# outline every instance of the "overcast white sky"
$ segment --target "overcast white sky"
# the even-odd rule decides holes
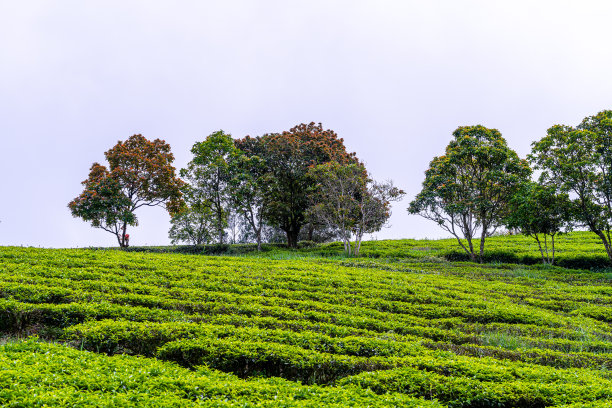
[[[220,128],[236,137],[282,131],[302,122],[321,122],[344,138],[348,149],[356,152],[376,179],[391,179],[408,193],[404,201],[393,205],[392,227],[376,234],[377,239],[445,236],[435,224],[405,212],[409,201],[419,192],[429,160],[442,153],[456,127],[478,124],[499,129],[520,156],[525,157],[532,141],[541,138],[552,124],[576,125],[584,117],[612,107],[612,1],[332,1],[152,1],[33,1],[0,0],[0,245],[25,245],[49,247],[116,245],[114,236],[71,217],[66,203],[79,194],[92,162],[104,160],[103,152],[133,134],[165,139],[172,147],[178,169],[190,161],[190,146]],[[143,208],[138,213],[141,225],[130,232],[132,245],[168,244],[169,217],[162,208]]]

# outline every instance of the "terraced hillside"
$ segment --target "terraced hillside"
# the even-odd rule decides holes
[[[0,348],[0,403],[5,406],[301,406],[547,407],[612,407],[612,275],[605,270],[598,272],[513,264],[451,263],[429,254],[398,259],[327,259],[314,256],[300,260],[280,260],[250,257],[215,257],[92,250],[61,250],[0,247],[0,329],[5,339]],[[34,334],[39,340],[22,340]]]

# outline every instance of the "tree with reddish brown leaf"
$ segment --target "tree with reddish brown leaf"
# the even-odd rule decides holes
[[[347,152],[342,139],[332,130],[324,130],[321,123],[316,124],[312,122],[308,124],[301,124],[281,133],[269,134],[261,136],[262,149],[261,153],[269,168],[266,183],[266,200],[267,204],[264,216],[267,223],[273,226],[277,226],[286,233],[288,247],[296,247],[299,233],[303,225],[307,222],[306,213],[311,204],[309,197],[310,191],[315,186],[315,181],[308,173],[309,167],[333,161],[343,164],[358,163],[354,153]]]
[[[139,133],[122,142],[120,141],[104,154],[110,167],[95,163],[91,166],[88,178],[82,182],[85,188],[82,193],[68,204],[73,216],[81,218],[85,221],[90,222],[93,227],[100,228],[115,235],[121,248],[128,247],[127,225],[135,226],[139,223],[134,211],[143,206],[164,206],[171,215],[177,213],[183,205],[180,189],[184,183],[177,177],[175,169],[172,165],[174,158],[169,144],[159,139],[150,142]]]

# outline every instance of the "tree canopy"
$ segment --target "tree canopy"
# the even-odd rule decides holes
[[[138,222],[134,211],[143,206],[164,206],[170,214],[178,213],[183,204],[180,188],[185,184],[175,175],[175,168],[171,166],[174,159],[169,144],[159,138],[151,142],[137,133],[123,142],[119,141],[114,147],[104,153],[110,167],[96,163],[92,165],[87,179],[81,183],[85,186],[82,193],[68,204],[73,216],[90,222],[92,226],[103,229],[115,235],[121,248],[129,245],[128,225],[135,226]]]
[[[554,264],[555,258],[555,236],[571,226],[571,203],[567,193],[559,193],[556,186],[542,184],[537,182],[529,181],[522,184],[509,201],[509,208],[504,223],[509,229],[517,229],[523,234],[534,238],[537,243],[544,263]],[[549,237],[551,244],[550,250],[548,244]]]
[[[185,169],[181,169],[180,175],[191,183],[192,200],[202,207],[207,203],[212,213],[214,220],[213,224],[216,232],[217,241],[222,244],[224,240],[225,230],[227,226],[227,219],[229,212],[229,202],[230,198],[229,183],[231,177],[230,170],[230,162],[233,155],[237,154],[237,150],[234,145],[233,137],[220,130],[208,136],[204,141],[195,143],[191,150],[193,157]]]
[[[301,124],[281,133],[268,134],[261,136],[262,149],[261,153],[268,167],[266,193],[267,207],[264,215],[266,222],[273,226],[278,226],[286,233],[288,246],[293,247],[297,246],[297,241],[300,230],[306,222],[306,213],[311,203],[309,192],[315,182],[308,173],[309,167],[333,161],[344,164],[357,162],[355,154],[347,152],[342,139],[332,130],[324,130],[321,123],[317,124],[312,122],[308,124]]]
[[[519,185],[529,177],[531,171],[526,161],[521,159],[508,145],[498,130],[478,125],[459,127],[453,133],[453,138],[446,148],[445,155],[433,158],[426,172],[422,190],[410,204],[408,211],[434,221],[441,227],[453,235],[472,260],[481,259],[484,251],[485,239],[501,225],[503,217],[507,210],[507,203]],[[477,254],[474,249],[472,240],[480,229],[480,249]]]
[[[341,164],[336,162],[329,162],[310,168],[309,173],[316,182],[311,197],[312,205],[309,209],[310,218],[339,231],[344,244],[345,251],[350,255],[359,255],[362,239],[364,234],[378,231],[383,227],[390,216],[390,202],[398,200],[404,195],[403,191],[393,186],[391,182],[383,183],[376,183],[367,172],[364,166],[358,163]],[[354,244],[350,243],[354,236]]]
[[[531,159],[537,169],[542,170],[542,176],[545,181],[556,185],[563,191],[570,193],[575,210],[576,223],[587,227],[601,238],[608,256],[612,261],[612,241],[611,237],[612,219],[612,111],[606,109],[594,116],[587,117],[576,127],[561,125],[552,126],[541,140],[533,143]]]

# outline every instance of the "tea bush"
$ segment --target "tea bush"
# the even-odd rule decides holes
[[[441,255],[449,248],[444,241],[365,242],[364,251],[378,251],[379,257],[353,258],[316,255],[318,251],[335,248],[331,245],[288,252],[285,260],[279,248],[260,254],[230,257],[136,251],[68,249],[64,250],[0,247],[0,333],[7,339],[37,335],[39,340],[9,341],[0,346],[0,406],[178,406],[389,406],[484,407],[607,406],[612,396],[612,278],[608,269],[590,270],[500,262],[485,264],[446,261]],[[563,245],[576,241],[581,249],[595,248],[584,233],[566,236]],[[510,251],[516,237],[501,237]],[[580,251],[566,250],[566,259]]]

